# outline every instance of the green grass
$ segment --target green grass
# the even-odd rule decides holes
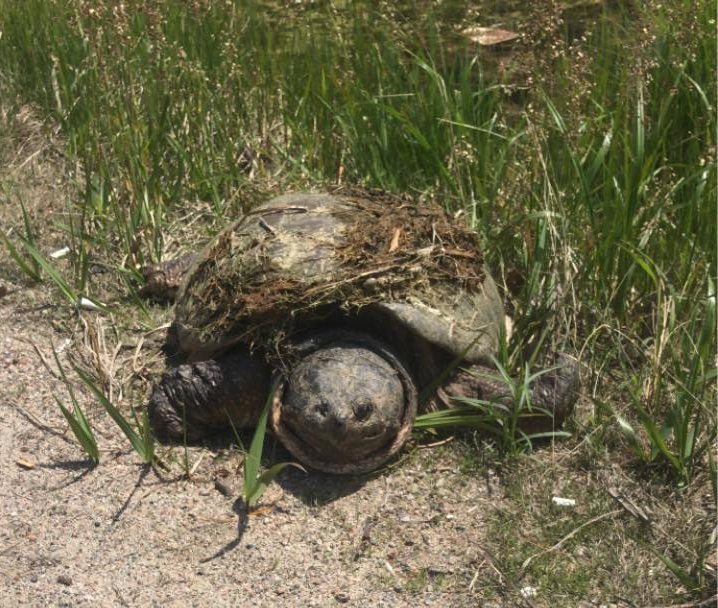
[[[71,300],[84,291],[91,260],[123,259],[122,277],[134,277],[143,263],[164,256],[166,229],[172,219],[201,201],[221,225],[236,200],[250,203],[256,190],[319,185],[341,179],[441,200],[451,211],[462,210],[481,234],[489,265],[504,278],[517,330],[510,350],[514,364],[532,359],[548,341],[582,346],[594,369],[620,370],[626,404],[638,404],[661,425],[670,417],[668,442],[684,453],[688,442],[713,440],[710,398],[715,333],[706,322],[715,306],[715,43],[710,2],[675,1],[600,18],[585,39],[568,41],[561,27],[526,41],[534,53],[520,55],[514,68],[499,73],[489,57],[443,41],[447,25],[428,16],[400,26],[358,2],[340,12],[328,6],[288,13],[286,20],[256,1],[187,6],[170,0],[156,6],[137,1],[120,10],[113,3],[28,0],[22,3],[0,0],[4,34],[0,40],[0,68],[4,86],[60,124],[70,152],[83,166],[77,205],[63,227],[73,242],[73,277],[52,279]],[[44,259],[28,238],[4,239],[30,279],[38,279]],[[252,185],[240,161],[246,146],[268,162],[258,164]],[[534,83],[524,101],[515,101],[502,91],[530,81]],[[629,340],[638,352],[630,362],[624,354]],[[560,52],[547,59],[548,45]]]
[[[551,412],[530,403],[531,386],[543,375],[557,369],[551,367],[531,374],[528,365],[515,379],[498,359],[493,359],[497,371],[486,377],[505,386],[505,394],[500,399],[490,400],[463,397],[455,399],[456,405],[452,407],[435,411],[426,412],[417,416],[414,425],[415,429],[469,428],[479,430],[493,437],[499,450],[507,456],[515,456],[525,451],[531,451],[535,440],[553,439],[571,436],[567,431],[553,430],[526,432],[522,427],[540,417],[552,416]]]
[[[277,463],[265,470],[261,471],[261,460],[268,419],[276,393],[283,380],[279,377],[274,381],[258,421],[249,450],[245,453],[244,462],[243,494],[245,506],[249,510],[253,509],[264,493],[267,487],[282,470],[288,466],[293,466],[305,472],[307,471],[300,464],[292,462]]]
[[[696,511],[678,496],[659,491],[652,497],[624,478],[617,467],[610,473],[611,461],[604,457],[605,469],[600,473],[601,483],[586,482],[579,469],[572,472],[561,465],[548,471],[543,463],[527,461],[513,463],[504,487],[509,503],[497,507],[488,517],[489,534],[504,550],[495,555],[498,569],[518,586],[531,585],[539,588],[541,597],[554,599],[561,605],[574,605],[587,597],[597,602],[608,602],[618,597],[636,605],[651,605],[650,598],[661,597],[667,605],[678,603],[680,584],[705,599],[715,593],[715,573],[707,575],[702,566],[710,552],[708,539],[712,518],[705,514],[701,526],[686,526],[686,519],[696,519]],[[644,508],[650,507],[650,520],[645,523],[625,510],[606,493],[605,485],[619,487]],[[551,496],[576,498],[576,506],[567,509],[552,505]]]
[[[151,429],[147,410],[144,408],[139,419],[133,409],[132,414],[134,421],[134,426],[109,399],[93,379],[85,372],[78,368],[74,369],[84,384],[90,391],[110,417],[121,430],[135,451],[140,457],[144,465],[152,465],[159,462],[155,453],[155,439]]]
[[[99,450],[95,434],[91,424],[78,402],[75,396],[72,383],[69,382],[59,358],[56,350],[53,344],[53,355],[61,380],[67,389],[74,407],[71,413],[56,395],[55,400],[75,437],[93,464],[99,463]]]
[[[19,103],[28,103],[59,128],[69,155],[80,166],[76,202],[57,229],[68,235],[73,251],[71,272],[49,276],[69,301],[90,290],[88,269],[98,262],[114,270],[122,285],[139,277],[141,265],[168,255],[173,227],[184,218],[201,213],[202,229],[216,230],[239,210],[270,193],[343,181],[413,193],[420,200],[438,200],[453,212],[461,211],[479,233],[487,262],[503,288],[516,329],[507,351],[512,370],[537,367],[537,358],[552,348],[577,351],[586,367],[583,396],[593,407],[573,429],[599,452],[609,446],[632,471],[682,491],[716,474],[708,457],[716,442],[715,386],[716,226],[716,47],[714,3],[707,1],[613,2],[575,37],[570,23],[551,19],[558,3],[534,3],[510,22],[525,35],[512,53],[484,52],[455,40],[462,21],[420,8],[405,22],[385,3],[324,3],[292,8],[248,0],[225,3],[133,0],[125,3],[75,0],[0,0],[0,87]],[[27,221],[0,235],[22,272],[33,282],[51,271]],[[256,155],[250,174],[242,161],[247,147]]]

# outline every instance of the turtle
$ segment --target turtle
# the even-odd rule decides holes
[[[508,398],[507,384],[496,380],[495,356],[507,327],[501,296],[483,261],[476,234],[463,219],[448,214],[440,204],[417,203],[409,197],[374,191],[342,189],[338,191],[282,194],[243,214],[212,240],[199,255],[147,268],[145,294],[168,294],[176,299],[170,341],[185,362],[170,368],[152,390],[148,405],[149,420],[160,439],[195,442],[224,429],[254,427],[275,385],[269,417],[270,430],[295,458],[314,469],[339,475],[374,471],[398,453],[409,438],[417,411],[452,405],[454,397],[494,401]],[[555,367],[532,382],[529,396],[543,428],[558,428],[572,411],[578,388],[578,369],[575,359],[560,353]]]

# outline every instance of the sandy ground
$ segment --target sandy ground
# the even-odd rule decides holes
[[[137,606],[285,606],[497,607],[501,606],[615,608],[655,605],[654,597],[680,596],[681,588],[651,550],[634,539],[647,538],[680,557],[701,546],[716,522],[708,482],[696,485],[689,498],[674,497],[659,484],[639,483],[619,468],[611,451],[595,453],[587,436],[577,446],[540,450],[526,460],[536,465],[518,481],[509,474],[499,478],[481,451],[453,445],[405,452],[397,463],[371,477],[336,477],[287,469],[268,487],[258,513],[248,517],[241,502],[241,455],[230,439],[187,450],[160,448],[167,470],[143,467],[121,432],[69,373],[79,399],[92,422],[102,451],[100,465],[91,467],[57,407],[55,397],[70,405],[66,386],[42,364],[57,350],[67,372],[75,361],[109,381],[115,402],[126,412],[141,407],[161,366],[162,332],[142,330],[130,319],[71,309],[51,282],[30,285],[0,243],[0,608],[52,606],[92,607]],[[23,229],[17,201],[22,198],[44,254],[66,244],[53,222],[65,222],[74,195],[69,183],[73,176],[52,136],[23,109],[15,117],[0,120],[0,229]],[[556,598],[543,588],[532,589],[531,574],[516,582],[502,571],[546,552],[562,559],[541,569],[544,582],[559,577],[564,588],[579,585]],[[608,485],[621,488],[639,505],[653,505],[654,527],[649,531],[606,493]],[[553,494],[581,498],[575,512],[557,512],[550,507]],[[265,452],[269,463],[289,458],[271,439]],[[170,310],[153,307],[153,324],[169,321]],[[93,289],[113,278],[108,273],[93,276]],[[581,531],[581,542],[561,545]],[[68,271],[67,259],[55,263]]]
[[[52,330],[45,325],[43,310],[21,311],[18,299],[8,296],[0,302],[0,375],[2,382],[0,417],[0,496],[0,581],[2,606],[236,606],[276,605],[297,606],[371,605],[382,606],[475,606],[476,596],[468,590],[475,575],[480,574],[487,560],[481,549],[483,517],[490,502],[491,482],[459,473],[454,462],[441,462],[426,449],[375,479],[345,478],[288,471],[265,494],[266,512],[246,519],[235,480],[236,452],[198,448],[190,449],[190,464],[202,458],[191,480],[186,480],[178,464],[167,474],[142,467],[115,426],[97,414],[95,423],[104,452],[100,466],[89,468],[54,402],[53,394],[67,402],[65,387],[44,369],[29,340],[50,358]],[[215,480],[226,474],[227,483],[234,492],[229,498],[216,489]],[[433,590],[431,577],[439,579],[442,590]]]
[[[482,545],[487,510],[496,506],[498,482],[491,474],[470,476],[459,472],[460,456],[451,451],[417,450],[396,466],[371,478],[343,478],[285,470],[264,496],[265,511],[248,519],[240,499],[239,452],[229,444],[189,449],[188,460],[194,471],[189,480],[183,470],[184,450],[164,454],[169,472],[143,468],[119,430],[77,386],[79,398],[94,424],[102,452],[99,466],[92,468],[71,433],[53,397],[70,404],[65,386],[44,367],[32,344],[51,362],[53,346],[59,349],[68,371],[67,354],[87,350],[76,330],[83,320],[61,303],[51,284],[31,286],[6,257],[0,265],[0,596],[0,606],[367,606],[473,606],[486,594],[483,579],[496,576]],[[35,225],[46,226],[66,209],[71,192],[65,181],[67,169],[29,112],[15,117],[12,146],[0,149],[0,177],[8,192],[20,193]],[[16,199],[0,198],[0,222],[17,227],[19,219]],[[45,254],[59,244],[57,234],[47,231],[40,235]],[[89,326],[97,321],[96,313],[80,313]],[[127,397],[121,405],[141,405]],[[225,481],[220,492],[216,480]]]

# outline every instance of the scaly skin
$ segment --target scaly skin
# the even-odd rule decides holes
[[[230,426],[230,419],[236,428],[250,428],[255,425],[267,397],[271,372],[266,363],[251,355],[244,349],[238,348],[219,358],[195,363],[180,365],[169,370],[158,384],[153,389],[148,406],[148,413],[153,429],[162,438],[194,442]]]
[[[524,432],[534,432],[549,431],[560,427],[572,412],[579,387],[579,371],[577,361],[571,356],[561,353],[557,357],[552,369],[543,374],[531,384],[529,395],[530,406],[537,413],[536,417],[521,419],[520,426]],[[510,403],[512,396],[506,382],[496,378],[498,370],[486,366],[474,365],[468,368],[454,373],[448,382],[442,387],[441,392],[450,397],[468,398],[500,403]]]
[[[410,432],[416,405],[416,389],[400,362],[376,339],[353,332],[320,332],[314,339],[320,345],[297,364],[290,376],[291,387],[284,386],[284,407],[278,400],[273,414],[272,428],[289,450],[306,465],[332,473],[357,473],[373,470],[398,451]],[[240,347],[216,359],[173,367],[153,390],[148,407],[151,424],[160,437],[182,442],[194,442],[231,426],[238,428],[253,428],[268,397],[271,371],[264,362]],[[559,427],[572,410],[578,386],[578,365],[571,357],[559,355],[554,369],[541,376],[530,387],[530,402],[538,416],[520,419],[520,429],[530,433],[552,430]],[[501,403],[512,397],[506,383],[495,379],[496,369],[474,364],[467,370],[455,371],[438,392],[444,402],[447,395]],[[379,390],[381,399],[399,399],[393,420],[386,421],[380,439],[362,446],[363,438],[377,436],[377,421],[361,407],[370,403],[382,418],[395,408],[374,403],[373,383],[382,382],[382,373],[388,374],[389,390]],[[324,374],[335,377],[338,364],[342,380],[327,388]],[[327,369],[318,369],[322,360],[332,363]],[[322,341],[322,333],[329,337]]]

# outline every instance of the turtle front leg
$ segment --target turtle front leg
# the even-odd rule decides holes
[[[529,418],[521,422],[520,426],[524,431],[536,432],[558,428],[572,414],[577,397],[579,385],[579,369],[576,359],[566,354],[558,354],[553,369],[538,377],[529,388],[530,404],[538,416]],[[507,383],[497,377],[497,369],[481,365],[473,365],[465,370],[458,371],[442,389],[448,396],[470,398],[493,402],[505,403],[512,398],[511,391]],[[545,412],[545,416],[539,415]]]
[[[253,357],[244,349],[236,349],[218,358],[179,366],[168,370],[163,378],[153,389],[148,406],[148,414],[153,428],[158,438],[193,442],[212,434],[230,427],[230,422],[237,428],[250,428],[255,426],[268,394],[271,371],[264,362]]]

